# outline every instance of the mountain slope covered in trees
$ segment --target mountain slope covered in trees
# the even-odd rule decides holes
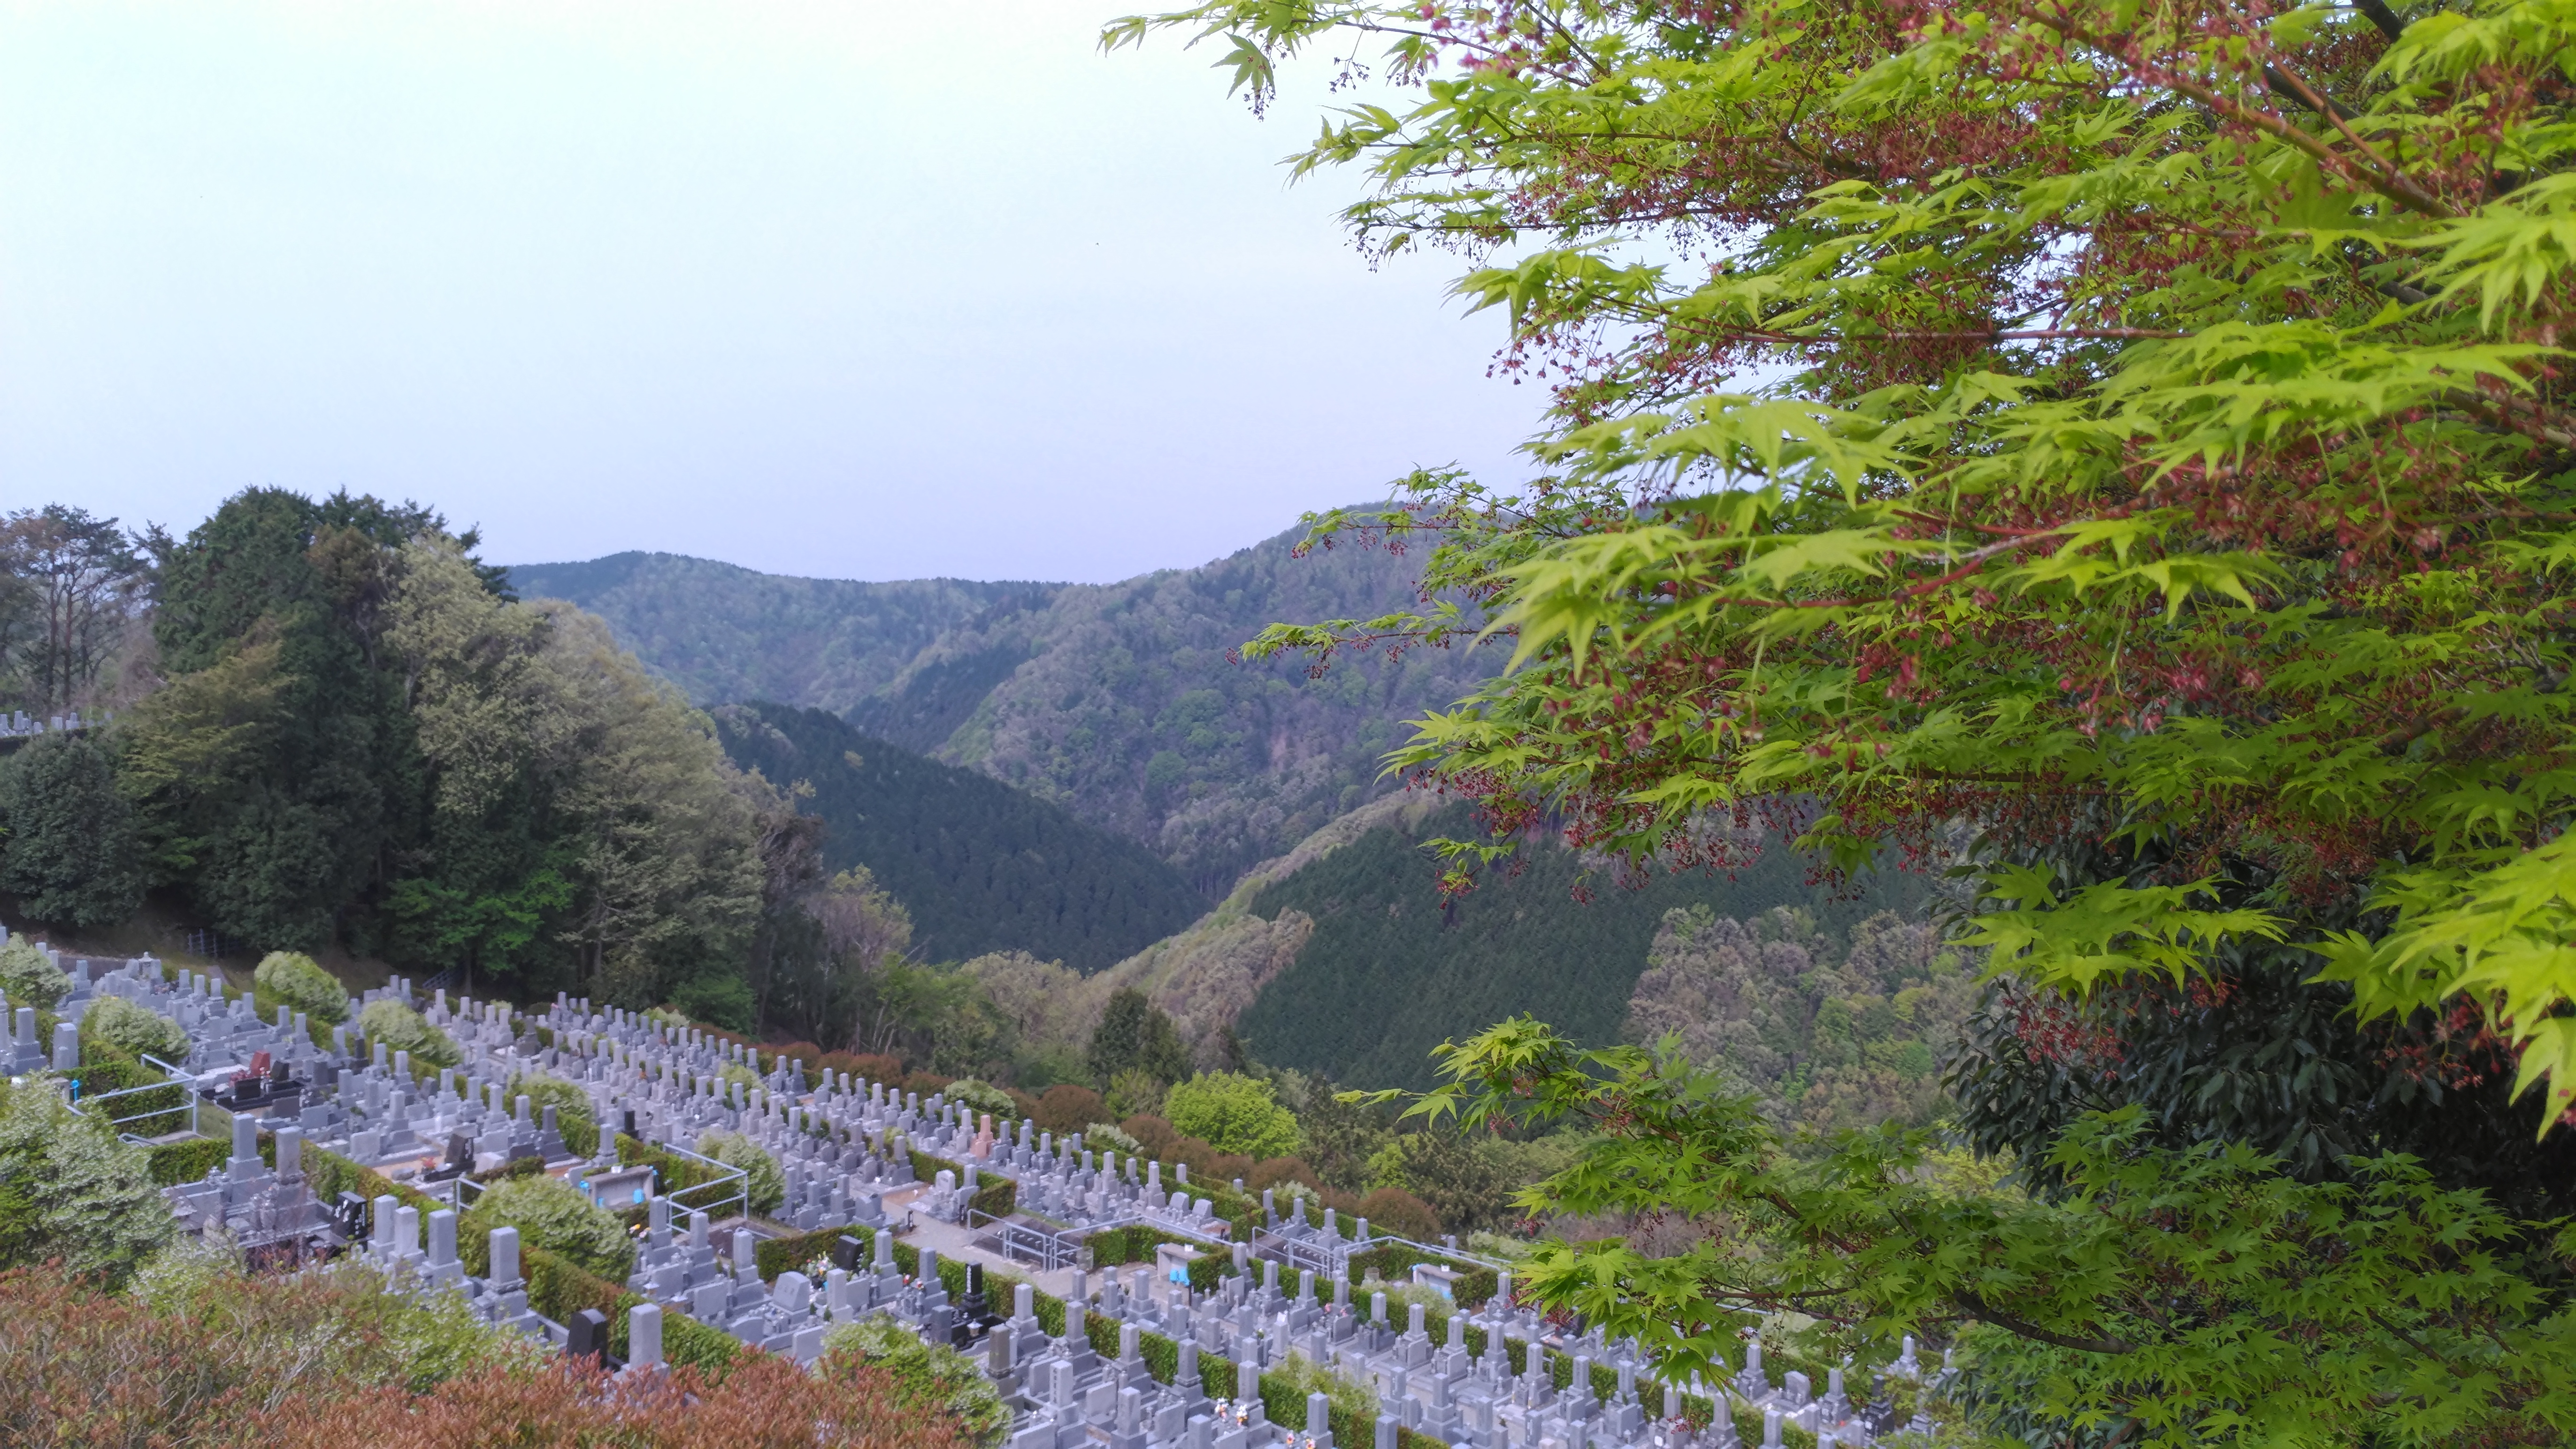
[[[830,872],[861,866],[908,911],[914,955],[943,961],[1017,949],[1086,973],[1100,970],[1187,926],[1208,904],[1175,869],[1132,840],[1090,826],[1062,809],[969,770],[947,765],[865,735],[828,711],[757,702],[715,710],[721,740],[733,761],[797,792],[799,807],[825,822],[821,859]]]
[[[1813,934],[1837,941],[1878,912],[1919,913],[1923,881],[1904,872],[1872,872],[1846,893],[1808,884],[1805,864],[1787,849],[1769,848],[1733,877],[1695,873],[1661,874],[1634,888],[1596,879],[1584,900],[1575,888],[1598,864],[1545,842],[1525,847],[1519,871],[1492,872],[1472,893],[1444,901],[1433,888],[1437,867],[1420,842],[1473,829],[1462,808],[1390,815],[1358,838],[1263,888],[1249,902],[1252,913],[1275,918],[1294,911],[1315,924],[1296,961],[1269,983],[1237,1023],[1238,1034],[1260,1059],[1356,1084],[1428,1086],[1431,1047],[1517,1014],[1532,1014],[1587,1042],[1619,1040],[1630,1001],[1670,912],[1695,908],[1726,918],[1754,917],[1779,908],[1800,912]]]
[[[1230,651],[1273,621],[1371,616],[1417,603],[1418,559],[1352,546],[1294,558],[1295,530],[1198,568],[1163,571],[1111,585],[967,584],[943,580],[881,585],[779,578],[668,555],[624,555],[583,565],[534,565],[511,571],[521,590],[559,595],[600,614],[647,664],[707,705],[763,698],[839,711],[870,734],[1023,788],[1151,848],[1213,899],[1258,861],[1285,853],[1320,826],[1384,791],[1379,757],[1402,738],[1404,720],[1450,703],[1500,660],[1485,650],[1417,649],[1398,660],[1352,659],[1313,679],[1299,661],[1239,664]]]
[[[769,699],[845,712],[892,682],[920,653],[948,631],[969,625],[988,610],[1050,600],[1057,586],[941,579],[864,582],[769,575],[719,562],[663,553],[626,552],[589,561],[516,565],[507,570],[511,587],[524,597],[560,597],[608,620],[621,643],[700,705]]]

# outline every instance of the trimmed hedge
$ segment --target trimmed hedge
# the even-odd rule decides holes
[[[203,1179],[208,1172],[222,1166],[229,1158],[229,1143],[209,1138],[195,1138],[180,1142],[157,1145],[146,1150],[148,1171],[156,1185],[167,1187]]]
[[[773,1281],[783,1272],[800,1269],[801,1265],[818,1257],[828,1258],[833,1246],[842,1235],[861,1236],[865,1242],[868,1230],[863,1228],[827,1228],[802,1234],[761,1240],[756,1244],[754,1257],[758,1273],[764,1281]]]
[[[1383,1280],[1402,1281],[1416,1264],[1429,1264],[1460,1270],[1462,1275],[1453,1286],[1452,1297],[1460,1308],[1473,1311],[1488,1302],[1498,1288],[1498,1271],[1473,1263],[1422,1251],[1406,1244],[1391,1244],[1351,1255],[1347,1261],[1350,1281],[1356,1286],[1364,1281],[1366,1270],[1375,1269]]]
[[[160,1088],[117,1099],[105,1109],[112,1117],[136,1119],[120,1122],[115,1131],[145,1137],[158,1137],[186,1126],[187,1085],[170,1081],[160,1072],[129,1059],[102,1056],[74,1071],[57,1074],[73,1085],[75,1102],[106,1093],[141,1087]]]

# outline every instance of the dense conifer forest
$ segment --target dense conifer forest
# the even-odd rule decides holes
[[[1098,971],[1188,925],[1209,905],[1176,870],[1133,841],[1087,824],[1060,808],[972,771],[947,765],[866,735],[826,710],[752,703],[716,710],[722,742],[734,762],[785,788],[825,825],[821,859],[829,872],[862,866],[910,912],[913,953],[934,960],[957,960],[1016,949],[1087,973]]]

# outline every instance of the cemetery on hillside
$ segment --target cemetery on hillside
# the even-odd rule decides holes
[[[148,1163],[160,1195],[132,1208],[274,1274],[362,1264],[398,1294],[447,1297],[483,1326],[639,1385],[680,1365],[720,1369],[758,1353],[808,1368],[839,1347],[949,1350],[974,1367],[998,1408],[976,1431],[1013,1449],[1357,1449],[1723,1449],[1928,1441],[1949,1366],[1905,1355],[1869,1374],[1766,1355],[1757,1338],[1725,1375],[1665,1376],[1636,1343],[1522,1302],[1509,1264],[1443,1241],[1414,1241],[1291,1192],[1191,1178],[1189,1168],[1037,1128],[1029,1118],[780,1056],[664,1012],[636,1013],[562,995],[539,1009],[391,983],[353,997],[307,961],[275,956],[251,991],[153,959],[69,958],[37,945],[62,982],[57,998],[8,1006],[11,1091],[60,1093],[86,1131],[102,1126]]]

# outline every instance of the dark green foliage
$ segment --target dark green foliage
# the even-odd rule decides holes
[[[1374,1179],[1373,1158],[1393,1137],[1389,1111],[1368,1103],[1339,1101],[1337,1089],[1329,1082],[1319,1082],[1308,1094],[1308,1099],[1298,1114],[1304,1141],[1299,1155],[1321,1179],[1319,1185],[1353,1193],[1366,1191]]]
[[[1085,824],[1064,810],[977,773],[947,766],[865,735],[823,710],[756,704],[717,711],[721,737],[733,761],[781,786],[806,781],[814,791],[802,804],[827,825],[821,849],[826,872],[864,866],[911,914],[915,956],[957,961],[996,951],[1021,950],[1089,973],[1106,967],[1192,922],[1208,905],[1176,871],[1132,841]]]
[[[1195,1245],[1192,1240],[1142,1224],[1131,1225],[1089,1235],[1082,1241],[1091,1250],[1094,1267],[1111,1267],[1155,1261],[1159,1247],[1166,1243]]]
[[[78,507],[50,504],[0,516],[0,704],[25,709],[40,720],[69,706],[95,702],[100,680],[126,641],[147,581],[144,559],[114,518],[99,518]]]
[[[751,1031],[755,1024],[755,1002],[750,986],[738,975],[704,975],[685,980],[670,992],[670,1004],[692,1018],[738,1032]]]
[[[124,921],[141,902],[145,881],[133,812],[117,788],[110,749],[87,735],[51,734],[32,740],[0,761],[0,821],[8,835],[0,852],[0,890],[15,896],[20,910],[37,921],[92,927]]]
[[[860,729],[919,751],[935,750],[969,719],[988,693],[1008,679],[1029,656],[1020,646],[1007,644],[974,652],[937,659],[910,672],[898,692],[871,696],[850,709],[849,718]],[[1030,601],[1042,608],[1044,598]]]
[[[197,908],[227,932],[267,946],[309,949],[329,943],[343,923],[365,944],[376,935],[393,856],[420,843],[428,819],[427,781],[404,705],[401,672],[375,641],[374,630],[389,593],[392,554],[413,536],[440,527],[434,512],[341,493],[318,502],[284,490],[262,488],[237,494],[183,540],[155,535],[159,591],[155,628],[165,669],[181,675],[232,663],[260,677],[244,681],[210,768],[190,769],[185,751],[160,760],[139,780],[147,838],[162,877],[183,884]]]
[[[1105,1085],[1122,1072],[1136,1069],[1168,1085],[1191,1076],[1190,1058],[1169,1015],[1152,1006],[1142,990],[1123,988],[1111,994],[1090,1045],[1088,1061],[1095,1080]]]
[[[153,1182],[163,1187],[202,1180],[208,1172],[220,1167],[228,1160],[230,1148],[228,1143],[208,1138],[194,1138],[179,1142],[157,1145],[147,1150],[148,1172]]]
[[[2465,1006],[2440,1022],[2423,1012],[2402,1021],[2355,1022],[2349,986],[2316,980],[2314,959],[2292,948],[2234,942],[2215,954],[2210,978],[2183,984],[2141,976],[2105,989],[2080,1005],[2059,994],[2006,986],[1993,993],[1973,1024],[1970,1044],[1948,1074],[1961,1126],[1980,1151],[2011,1150],[2041,1186],[2062,1186],[2046,1152],[2082,1114],[2145,1106],[2161,1147],[2236,1141],[2280,1156],[2285,1170],[2307,1182],[2348,1179],[2354,1161],[2393,1152],[2414,1156],[2445,1187],[2482,1188],[2509,1214],[2541,1219],[2576,1211],[2576,1135],[2562,1129],[2539,1137],[2541,1096],[2514,1097],[2513,1057]]]
[[[1314,917],[1317,929],[1296,962],[1267,986],[1236,1026],[1257,1058],[1354,1083],[1429,1085],[1431,1047],[1523,1012],[1554,1022],[1576,1039],[1604,1043],[1618,1039],[1626,1007],[1667,909],[1705,903],[1720,916],[1750,916],[1777,906],[1809,907],[1821,928],[1836,932],[1880,909],[1905,911],[1921,898],[1918,878],[1885,869],[1862,878],[1849,899],[1807,883],[1804,865],[1785,849],[1769,849],[1736,876],[1658,875],[1636,889],[1593,878],[1589,902],[1573,899],[1585,879],[1585,863],[1572,852],[1543,846],[1525,850],[1520,872],[1492,871],[1470,895],[1445,901],[1434,891],[1438,868],[1417,841],[1472,830],[1462,811],[1436,814],[1413,829],[1384,826],[1258,893],[1250,909],[1266,917],[1293,908]]]

